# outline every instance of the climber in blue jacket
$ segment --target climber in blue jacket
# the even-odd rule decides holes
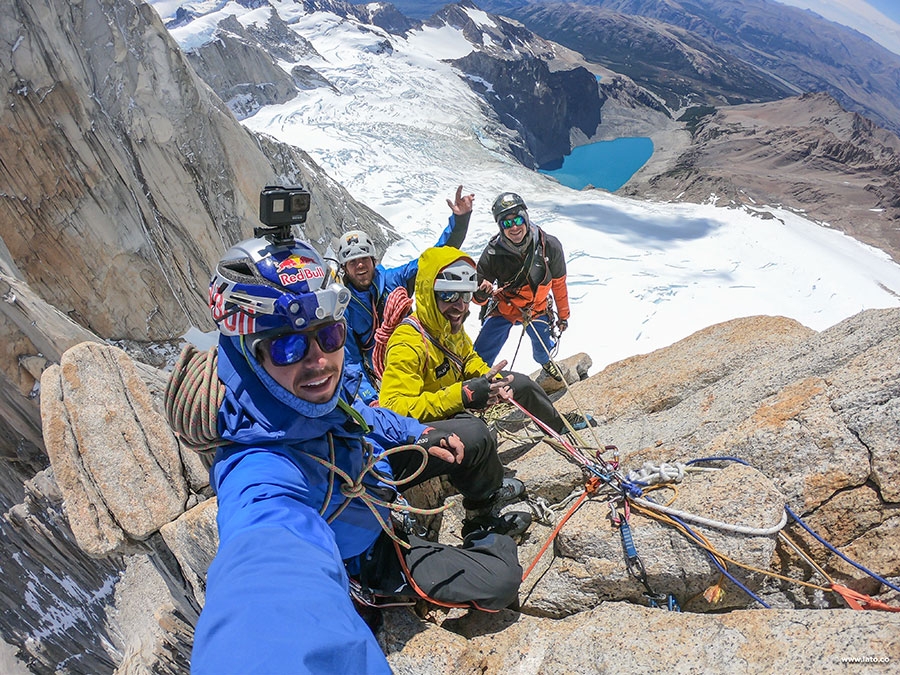
[[[220,330],[217,373],[226,390],[217,421],[222,441],[210,472],[218,503],[219,550],[208,571],[205,604],[196,628],[192,657],[192,673],[386,673],[391,671],[372,631],[353,606],[350,588],[363,589],[359,599],[402,596],[495,611],[515,601],[521,575],[515,541],[507,535],[496,510],[504,501],[522,494],[521,482],[505,478],[495,447],[467,443],[467,428],[452,421],[425,424],[353,399],[357,383],[344,372],[345,313],[350,291],[332,279],[319,254],[307,244],[257,238],[233,246],[218,263],[210,288],[210,311]],[[446,475],[462,495],[467,521],[479,524],[459,548],[431,542],[392,526],[391,510],[401,490],[437,475]]]
[[[389,268],[377,263],[374,243],[366,233],[360,230],[352,230],[341,235],[337,253],[337,261],[341,270],[343,281],[351,292],[351,300],[346,312],[348,331],[346,346],[347,368],[353,371],[361,370],[362,378],[357,394],[367,405],[378,401],[377,379],[372,368],[372,354],[375,344],[375,332],[383,319],[385,302],[390,292],[399,287],[406,287],[409,297],[413,295],[418,265],[418,258],[399,266]],[[448,223],[435,246],[450,246],[460,249],[466,236],[473,207],[474,194],[463,195],[461,184],[457,189],[454,200],[446,200],[452,212]]]

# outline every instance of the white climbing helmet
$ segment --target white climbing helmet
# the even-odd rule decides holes
[[[443,268],[435,277],[434,288],[435,291],[449,291],[474,292],[477,288],[477,281],[476,270],[472,263],[464,259],[460,259]]]
[[[357,259],[367,257],[375,258],[375,248],[374,244],[368,235],[364,232],[360,230],[354,230],[342,234],[337,252],[339,266],[343,266],[348,262]]]

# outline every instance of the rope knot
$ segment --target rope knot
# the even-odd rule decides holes
[[[366,494],[365,486],[360,482],[358,483],[353,483],[343,482],[340,486],[340,491],[342,495],[348,499],[359,498]]]
[[[686,465],[678,462],[672,464],[664,462],[657,464],[651,461],[646,461],[638,471],[633,470],[628,473],[627,479],[632,482],[638,482],[647,485],[666,482],[680,482],[684,479]]]

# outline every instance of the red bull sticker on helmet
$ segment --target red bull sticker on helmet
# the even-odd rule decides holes
[[[322,266],[313,258],[300,255],[291,255],[276,265],[275,269],[280,283],[285,286],[302,281],[306,281],[325,277],[325,272]]]

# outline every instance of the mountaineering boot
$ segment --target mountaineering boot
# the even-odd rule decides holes
[[[504,478],[500,487],[491,494],[489,502],[486,506],[475,509],[466,509],[466,516],[462,524],[462,536],[464,540],[471,534],[482,533],[478,536],[488,533],[505,534],[514,538],[523,533],[531,523],[531,513],[514,511],[495,516],[503,506],[522,497],[525,492],[525,486],[523,482],[515,478]]]
[[[461,531],[464,542],[470,539],[477,539],[491,533],[505,535],[515,538],[524,533],[530,525],[532,520],[531,514],[527,512],[512,511],[496,516],[487,513],[470,518],[468,516],[463,522]]]
[[[549,361],[541,366],[543,371],[558,382],[563,382],[563,376],[561,372],[557,366],[553,361]]]
[[[564,419],[570,424],[573,430],[578,431],[586,428],[590,426],[594,427],[597,426],[597,422],[591,415],[586,413],[584,417],[580,414],[576,412],[571,412],[563,415]]]
[[[521,497],[525,492],[525,486],[523,482],[514,478],[504,478],[500,487],[491,495],[492,511],[497,511],[504,505],[514,501]]]

